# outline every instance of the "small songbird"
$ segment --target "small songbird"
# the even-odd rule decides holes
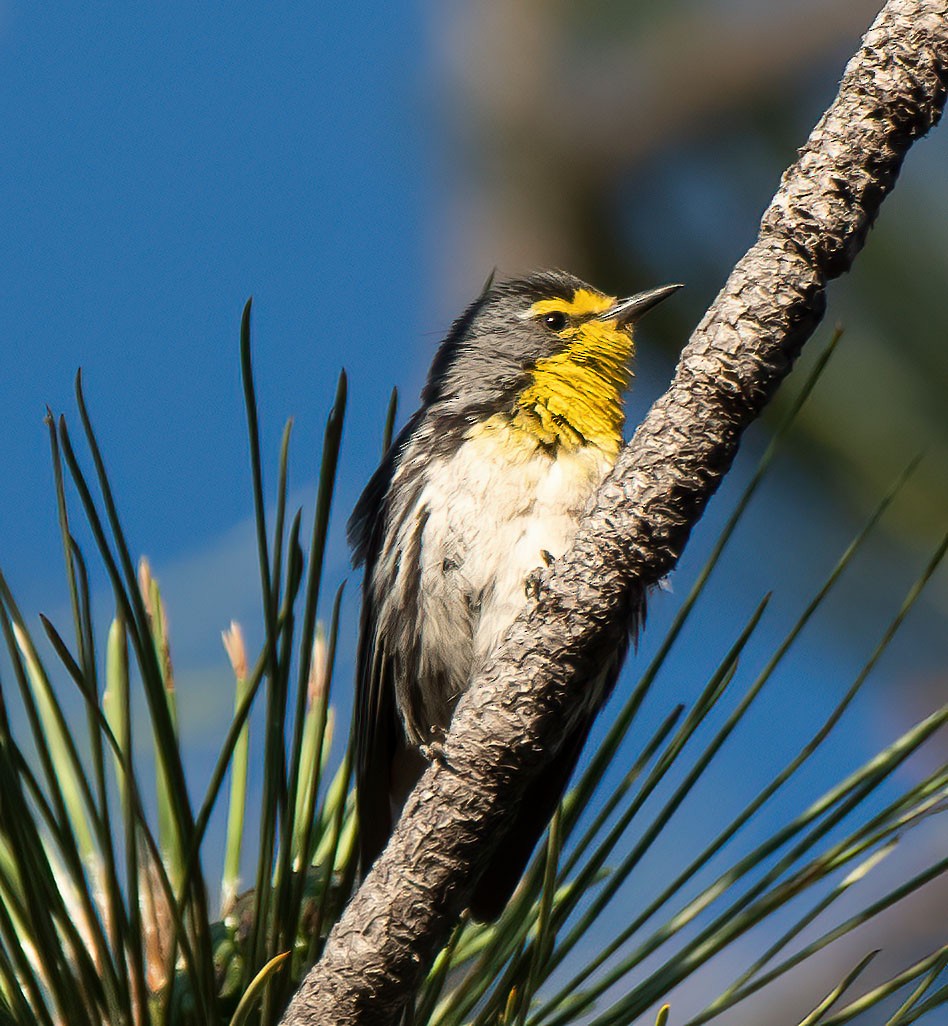
[[[355,565],[365,566],[355,702],[356,773],[362,868],[366,872],[387,841],[406,798],[449,728],[455,704],[526,604],[530,576],[567,551],[589,499],[613,465],[622,443],[623,397],[632,377],[633,328],[638,319],[681,286],[669,285],[618,300],[561,271],[547,271],[488,285],[454,323],[435,356],[417,410],[391,445],[358,502],[347,528]],[[500,851],[480,878],[471,907],[477,919],[496,919],[509,900],[573,770],[598,705],[614,683],[623,653],[618,653],[610,669],[588,688],[588,700],[569,724],[566,742],[528,793]]]

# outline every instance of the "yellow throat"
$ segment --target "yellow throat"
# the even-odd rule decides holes
[[[578,289],[570,302],[557,298],[538,301],[529,312],[530,317],[557,312],[567,315],[568,325],[557,333],[566,345],[555,355],[539,361],[533,371],[531,382],[520,395],[511,426],[530,434],[544,446],[572,451],[584,445],[592,445],[614,458],[621,447],[624,418],[622,396],[632,377],[630,362],[634,352],[634,343],[630,326],[618,327],[615,320],[601,320],[596,317],[616,304],[616,299],[585,289]]]

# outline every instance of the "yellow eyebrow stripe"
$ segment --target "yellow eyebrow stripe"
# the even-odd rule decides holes
[[[561,312],[570,317],[583,318],[603,313],[616,303],[615,297],[610,297],[585,289],[578,289],[570,302],[560,298],[544,299],[533,304],[528,311],[528,316],[539,316],[552,312]]]

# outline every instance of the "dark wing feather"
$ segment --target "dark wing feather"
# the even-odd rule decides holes
[[[391,783],[394,759],[405,743],[396,705],[393,662],[379,629],[379,599],[387,593],[374,582],[379,553],[383,544],[390,511],[389,489],[401,456],[421,417],[420,411],[410,419],[388,451],[360,497],[347,525],[348,539],[353,552],[353,565],[364,567],[363,591],[356,673],[354,709],[355,770],[360,838],[361,867],[364,874],[385,845],[392,830]]]
[[[389,678],[390,665],[375,635],[371,602],[364,601],[359,646],[355,714],[355,737],[357,804],[359,828],[361,871],[364,875],[386,844],[392,829],[392,813],[390,799],[390,781],[392,766],[401,731],[394,699],[394,689]]]

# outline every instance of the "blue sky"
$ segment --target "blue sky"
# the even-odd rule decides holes
[[[360,10],[295,4],[259,9],[250,4],[199,7],[58,4],[46,9],[14,4],[0,15],[0,117],[5,129],[0,174],[0,264],[6,272],[0,295],[0,399],[6,416],[0,446],[5,495],[0,514],[0,564],[30,622],[40,610],[65,627],[68,616],[44,411],[65,412],[82,458],[72,381],[79,366],[132,550],[148,556],[165,591],[182,709],[182,731],[198,770],[212,760],[232,704],[232,680],[219,635],[233,617],[243,624],[251,646],[260,642],[260,610],[245,423],[237,354],[239,319],[246,297],[254,295],[255,366],[266,469],[272,493],[280,435],[286,418],[294,417],[293,495],[310,507],[324,425],[341,367],[350,374],[350,412],[329,563],[330,592],[349,571],[343,524],[378,454],[384,409],[394,382],[418,394],[427,345],[424,243],[433,138],[426,122],[420,15],[411,7]],[[96,614],[105,629],[112,610],[109,591],[75,504],[73,526],[92,564]],[[350,584],[347,629],[350,652],[358,588]],[[342,705],[347,706],[352,659],[343,662]]]
[[[414,5],[253,5],[6,4],[0,11],[0,265],[5,269],[0,295],[0,398],[5,418],[0,440],[0,564],[28,614],[63,611],[65,594],[43,415],[47,402],[78,431],[71,382],[81,365],[86,392],[133,547],[150,556],[167,598],[180,688],[191,686],[196,759],[211,758],[203,727],[226,713],[228,672],[218,634],[234,616],[260,639],[247,453],[237,357],[239,311],[253,293],[256,369],[266,462],[272,484],[283,420],[294,416],[293,496],[311,503],[323,425],[341,365],[350,373],[350,406],[328,570],[331,585],[348,573],[342,525],[377,456],[384,406],[393,383],[402,388],[407,413],[450,311],[429,292],[438,279],[439,194],[450,163],[437,119],[423,11]],[[789,464],[767,489],[744,542],[699,618],[690,646],[674,659],[667,686],[646,713],[655,723],[676,700],[695,694],[763,593],[781,580],[763,643],[748,656],[755,669],[853,533],[800,470]],[[715,801],[735,802],[753,783],[739,774],[751,759],[761,780],[791,753],[848,682],[891,609],[866,592],[877,578],[858,568],[836,614],[858,607],[868,617],[862,639],[818,632],[760,710],[756,745],[726,756],[733,791],[715,790],[696,819],[719,814]],[[652,650],[764,439],[758,430],[689,550],[672,595],[658,595],[642,655]],[[881,707],[867,701],[857,710],[859,729],[833,749],[826,768],[851,767],[906,725],[883,722]],[[924,619],[901,651],[925,672],[937,621]],[[350,581],[338,687],[348,690],[357,581]],[[638,386],[643,396],[658,393],[668,365],[645,357]],[[916,568],[879,547],[900,596]],[[774,517],[785,525],[783,545],[772,545]],[[101,590],[99,616],[108,617],[107,593]]]
[[[243,301],[254,293],[258,372],[266,444],[272,453],[286,415],[295,414],[298,450],[307,476],[340,365],[350,370],[356,423],[348,438],[353,460],[365,461],[371,445],[361,429],[377,422],[389,388],[413,361],[423,301],[422,234],[430,141],[418,112],[424,72],[417,57],[421,27],[410,7],[367,15],[299,4],[260,12],[251,5],[220,7],[56,4],[48,9],[9,5],[0,23],[0,115],[5,126],[0,176],[0,261],[6,272],[0,303],[4,335],[0,396],[6,415],[0,459],[15,501],[5,503],[3,561],[8,574],[39,598],[58,577],[50,559],[50,479],[42,419],[45,404],[71,413],[73,375],[80,366],[132,534],[159,563],[207,544],[246,514],[247,479],[236,355],[237,326]]]

